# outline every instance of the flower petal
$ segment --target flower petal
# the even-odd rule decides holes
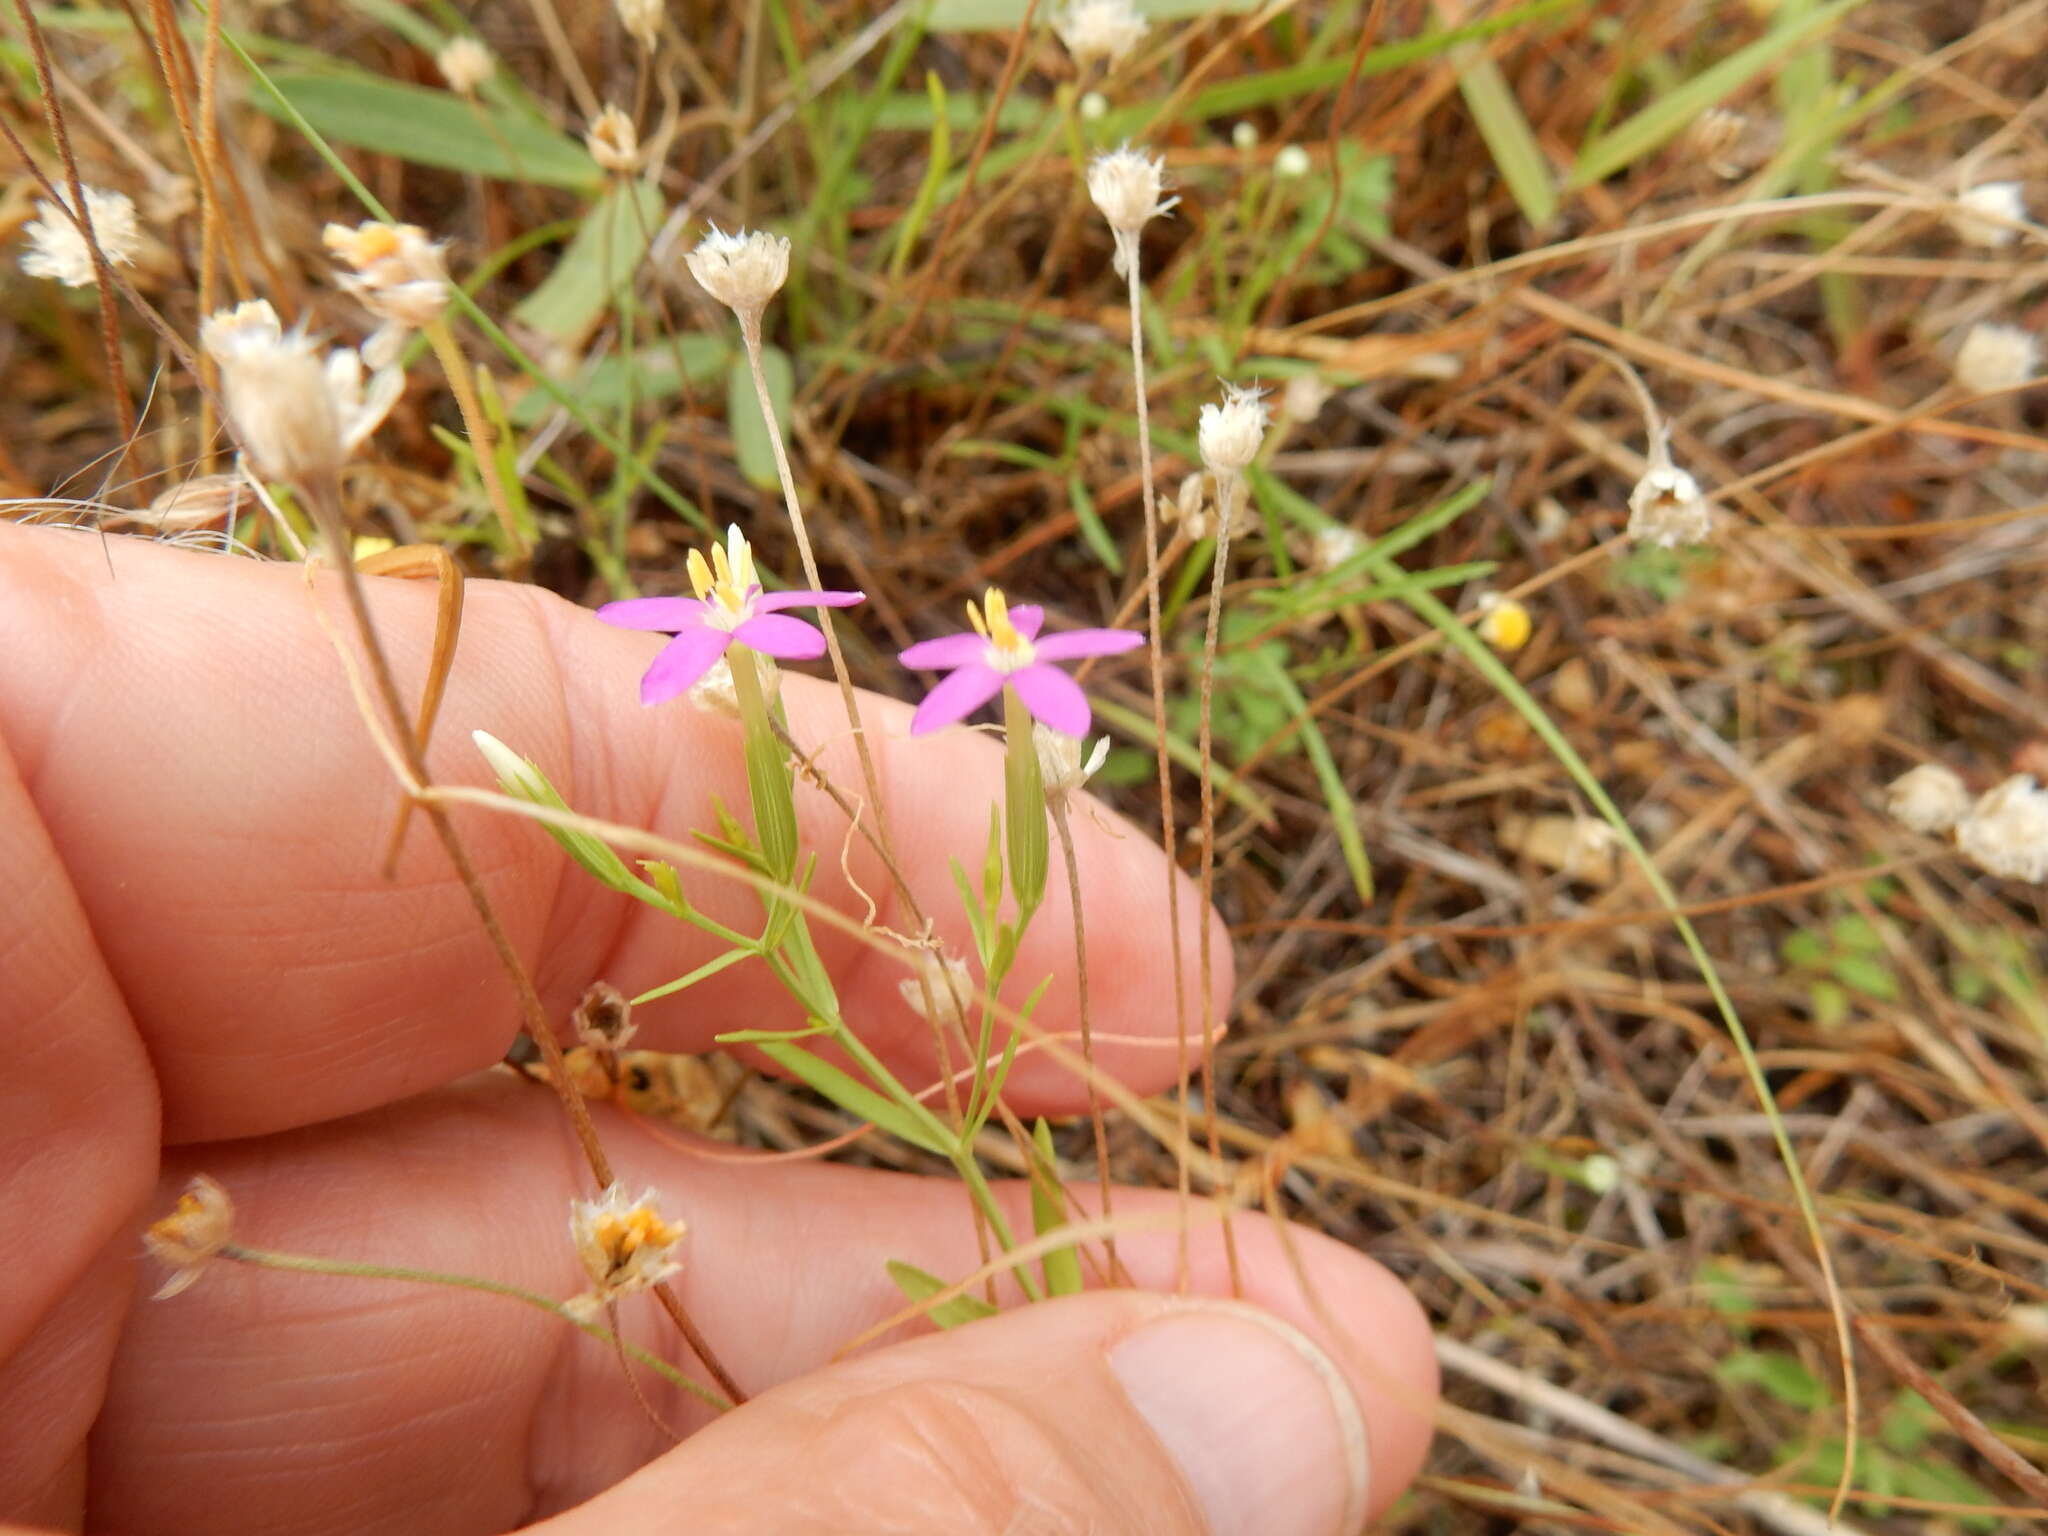
[[[1004,676],[985,664],[977,662],[960,667],[934,687],[917,709],[911,725],[911,735],[918,736],[958,722],[1000,692]]]
[[[651,597],[622,600],[606,604],[597,610],[597,617],[606,623],[625,628],[676,633],[696,626],[706,605],[701,601],[691,598],[669,597]]]
[[[1043,625],[1045,614],[1041,605],[1026,604],[1009,608],[1009,618],[1014,628],[1027,640],[1035,640]]]
[[[698,624],[680,633],[659,653],[642,678],[641,697],[643,705],[652,706],[682,694],[701,678],[726,650],[734,636],[725,631]]]
[[[1118,629],[1084,629],[1061,632],[1034,643],[1035,656],[1044,661],[1059,661],[1124,653],[1145,644],[1144,636],[1138,632]]]
[[[1049,665],[1034,664],[1011,675],[1010,680],[1030,713],[1038,720],[1052,729],[1077,738],[1084,736],[1091,722],[1091,710],[1082,688],[1064,673]]]
[[[916,643],[900,653],[899,660],[904,666],[916,669],[948,670],[984,660],[989,643],[979,635],[968,631]]]
[[[809,591],[799,590],[759,596],[754,600],[753,611],[757,613],[772,613],[793,607],[811,606],[820,607],[850,607],[865,600],[864,592],[825,590]]]
[[[822,655],[828,649],[823,634],[811,624],[788,615],[758,614],[737,626],[733,632],[734,639],[760,653],[781,659],[806,660]]]

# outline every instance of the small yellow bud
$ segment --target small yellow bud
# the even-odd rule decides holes
[[[1526,607],[1517,601],[1490,594],[1482,603],[1482,613],[1474,628],[1481,638],[1496,650],[1512,653],[1526,645],[1533,632],[1532,618]]]

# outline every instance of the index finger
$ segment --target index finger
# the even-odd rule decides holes
[[[219,1139],[311,1123],[395,1099],[497,1060],[519,1024],[515,1001],[441,848],[417,825],[392,882],[376,866],[401,794],[366,733],[313,605],[347,628],[331,575],[309,595],[300,570],[67,531],[0,527],[0,725],[148,1050],[162,1087],[167,1140]],[[474,582],[430,763],[437,780],[487,782],[468,735],[483,728],[539,763],[575,809],[684,841],[748,804],[736,723],[681,702],[643,710],[636,683],[660,638],[619,631],[538,588]],[[636,993],[691,970],[718,952],[716,940],[592,883],[533,825],[461,808],[454,814],[506,929],[557,1019],[595,978]],[[1178,1067],[1165,864],[1157,846],[1134,828],[1075,815],[1098,1064],[1142,1092],[1170,1083]],[[918,904],[957,953],[968,940],[948,861],[977,868],[1002,779],[999,747],[978,732],[909,740],[907,706],[864,695],[863,715],[898,859]],[[913,1087],[936,1075],[931,1033],[897,991],[904,969],[846,934],[821,926],[814,933],[850,1022]],[[747,961],[642,1012],[643,1044],[697,1050],[723,1030],[803,1023],[761,966]],[[824,794],[798,786],[802,843],[819,856],[814,896],[885,928],[913,927],[876,856]],[[1054,978],[1034,1020],[1055,1034],[1077,1029],[1073,917],[1062,882],[1054,880],[1013,971],[1020,989]],[[855,800],[861,777],[836,690],[794,675],[784,689],[792,733]],[[403,689],[417,697],[432,637],[433,592],[409,582],[371,581],[371,602]],[[1013,1071],[1010,1098],[1025,1112],[1081,1109],[1083,1085],[1053,1059],[1026,1054]],[[746,886],[684,874],[693,902],[742,931],[759,925],[758,900]],[[1198,916],[1193,887],[1177,874],[1191,1032]],[[1213,997],[1229,996],[1228,943],[1217,926]]]

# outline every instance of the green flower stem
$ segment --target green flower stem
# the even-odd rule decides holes
[[[483,1278],[396,1266],[366,1264],[269,1251],[231,1244],[221,1248],[219,1258],[271,1270],[390,1280],[468,1290],[504,1297],[555,1315],[588,1335],[619,1350],[721,1413],[730,1409],[733,1403],[685,1375],[669,1362],[593,1323],[574,1317],[562,1302],[520,1287]]]

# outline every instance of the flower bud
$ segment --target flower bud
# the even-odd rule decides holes
[[[1974,393],[1986,393],[2018,387],[2033,378],[2039,359],[2039,343],[2032,333],[2009,325],[1979,323],[1969,328],[1956,354],[1953,375],[1958,385]]]
[[[636,128],[631,117],[615,105],[607,105],[592,122],[585,136],[586,147],[592,158],[602,169],[615,174],[630,175],[638,171],[643,161]]]
[[[2038,883],[2048,880],[2048,793],[2038,788],[2032,776],[2023,774],[2010,777],[1983,795],[1955,827],[1956,842],[1964,857],[1981,869],[1996,876]]]
[[[2027,219],[2028,213],[2021,186],[2016,182],[1991,182],[1963,188],[1956,197],[1957,207],[1946,215],[1951,228],[1964,243],[1987,248],[2000,248],[2014,244],[2020,232],[2012,226]]]
[[[495,59],[482,42],[472,36],[460,35],[453,38],[435,54],[435,62],[450,90],[460,95],[469,96],[489,80],[495,71]]]
[[[1098,62],[1114,65],[1130,54],[1143,40],[1149,25],[1130,0],[1073,0],[1053,16],[1051,25],[1079,67]]]
[[[1086,177],[1090,196],[1109,225],[1115,240],[1115,268],[1119,275],[1129,275],[1137,252],[1137,238],[1147,220],[1170,211],[1180,199],[1162,197],[1166,184],[1163,159],[1150,157],[1126,147],[1098,154],[1091,163]]]
[[[1254,462],[1263,438],[1268,416],[1260,390],[1242,388],[1225,383],[1223,403],[1204,403],[1199,412],[1198,447],[1205,466],[1218,477],[1240,473]]]

